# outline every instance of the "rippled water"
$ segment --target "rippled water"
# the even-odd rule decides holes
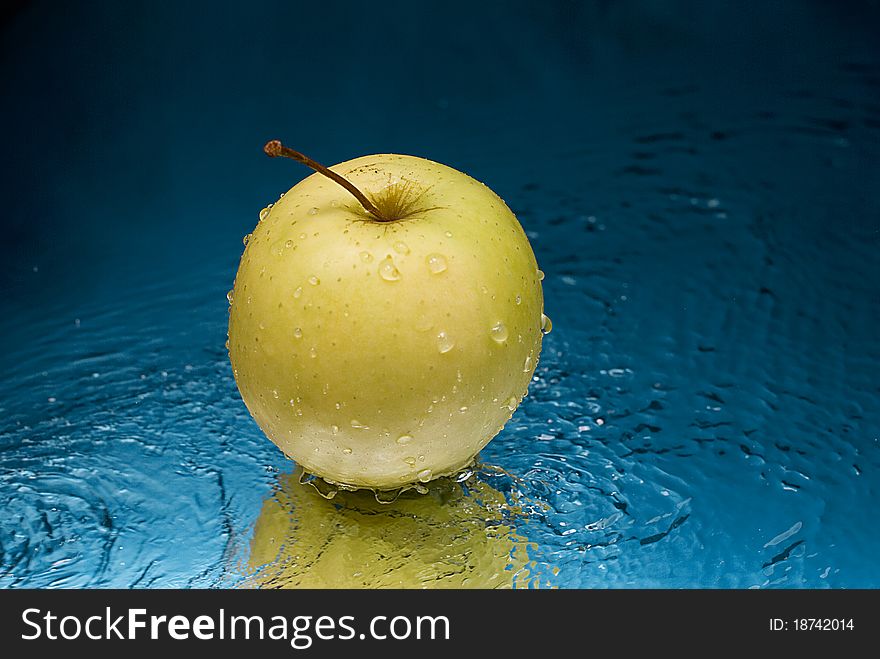
[[[606,8],[564,20],[516,5],[505,19],[540,59],[514,58],[510,71],[479,47],[481,37],[443,17],[479,65],[498,68],[489,92],[479,90],[480,69],[429,58],[424,62],[441,92],[415,85],[411,115],[386,123],[384,106],[364,109],[364,122],[310,143],[339,159],[388,148],[443,160],[486,181],[506,199],[528,232],[543,271],[546,309],[553,322],[529,396],[500,435],[482,452],[475,476],[384,506],[354,493],[327,501],[296,481],[294,468],[258,430],[238,397],[225,350],[227,300],[244,234],[256,224],[257,212],[303,173],[258,158],[266,132],[293,133],[297,123],[239,100],[205,119],[204,131],[227,130],[229,153],[196,158],[173,149],[179,123],[155,114],[163,129],[138,135],[107,126],[113,145],[140,144],[143,162],[121,166],[103,152],[58,147],[69,168],[32,164],[4,181],[8,194],[46,190],[30,171],[47,178],[51,201],[7,222],[0,324],[6,345],[0,394],[0,587],[168,587],[338,585],[585,587],[880,587],[878,507],[880,500],[880,257],[880,57],[856,26],[827,9],[778,9],[768,18],[697,11],[690,28],[646,5],[640,20]],[[116,65],[128,72],[155,65],[175,82],[141,101],[156,112],[173,96],[178,118],[201,109],[202,97],[185,86],[205,62],[189,64],[174,78],[178,59],[147,65],[124,52]],[[28,102],[24,60],[4,52],[3,79]],[[41,16],[32,8],[8,28],[10,43],[22,45]],[[99,96],[123,126],[138,125],[137,111]],[[73,64],[28,64],[81,74],[95,62],[72,59]],[[168,48],[179,55],[188,23],[181,18]],[[390,94],[411,73],[404,68],[385,83]],[[232,68],[233,84],[247,91],[246,70]],[[117,20],[86,20],[95,36]],[[524,78],[535,93],[510,97]],[[79,117],[96,136],[103,120]],[[223,88],[218,74],[203,84],[216,93]],[[62,33],[65,15],[41,30]],[[746,45],[721,24],[752,35]],[[137,39],[148,41],[159,27],[148,25]],[[435,123],[427,138],[419,129],[427,116]],[[11,137],[13,153],[26,154],[19,137]],[[70,108],[94,106],[74,94]],[[104,59],[97,75],[114,80]],[[289,70],[278,64],[256,79]],[[377,45],[380,62],[394,54]]]

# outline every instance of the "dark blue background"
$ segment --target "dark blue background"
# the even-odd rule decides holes
[[[270,161],[259,150],[275,136],[328,164],[373,152],[406,152],[449,164],[489,184],[517,211],[545,272],[546,309],[554,322],[530,398],[482,457],[525,479],[528,495],[550,508],[521,524],[552,584],[566,586],[879,586],[878,551],[880,304],[880,62],[877,3],[641,2],[128,3],[25,3],[7,17],[0,46],[4,156],[0,308],[3,343],[0,409],[0,585],[202,585],[218,583],[230,545],[246,535],[278,470],[290,467],[253,425],[237,396],[223,348],[227,290],[258,211],[305,174],[291,163]]]

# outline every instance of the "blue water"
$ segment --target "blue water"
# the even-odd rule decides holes
[[[444,3],[429,8],[394,2],[339,8],[289,3],[131,6],[105,2],[67,8],[33,1],[6,19],[0,49],[5,154],[0,285],[0,587],[201,587],[239,585],[258,567],[246,563],[260,511],[278,499],[295,467],[261,434],[239,398],[225,351],[228,291],[256,213],[305,174],[295,166],[261,156],[262,142],[276,136],[329,164],[376,151],[410,153],[441,161],[483,180],[506,200],[526,228],[543,271],[546,309],[553,322],[529,396],[503,431],[482,453],[478,480],[501,492],[510,509],[500,514],[527,550],[530,578],[517,585],[571,587],[880,587],[880,374],[880,12],[874,4],[643,2],[623,3]],[[313,536],[287,538],[301,548]]]

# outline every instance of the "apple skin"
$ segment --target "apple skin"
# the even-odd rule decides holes
[[[465,486],[445,478],[431,483],[425,496],[408,491],[391,504],[378,503],[371,491],[340,492],[331,500],[324,499],[312,486],[299,484],[297,474],[280,475],[278,488],[264,503],[255,525],[245,566],[247,576],[243,586],[258,588],[484,588],[540,587],[541,580],[530,564],[529,551],[534,547],[510,525],[516,514],[502,494],[484,482],[471,478]]]
[[[467,466],[503,426],[527,391],[541,350],[543,302],[540,271],[527,238],[514,214],[490,188],[453,168],[412,156],[386,154],[360,157],[332,167],[370,197],[380,200],[404,184],[417,198],[415,213],[394,222],[380,222],[366,212],[343,187],[316,173],[303,180],[261,214],[261,220],[247,241],[230,299],[229,352],[235,378],[246,406],[265,434],[304,469],[336,484],[390,490],[453,473]]]

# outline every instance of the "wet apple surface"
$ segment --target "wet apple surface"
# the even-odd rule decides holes
[[[368,213],[343,186],[317,173],[299,183],[263,212],[257,228],[249,235],[230,299],[229,350],[234,374],[245,403],[263,430],[283,451],[310,472],[341,485],[393,489],[451,474],[469,465],[482,447],[499,432],[527,391],[541,348],[543,308],[540,273],[526,235],[507,205],[486,186],[460,172],[425,159],[395,155],[364,156],[332,168],[390,213],[387,220]]]

